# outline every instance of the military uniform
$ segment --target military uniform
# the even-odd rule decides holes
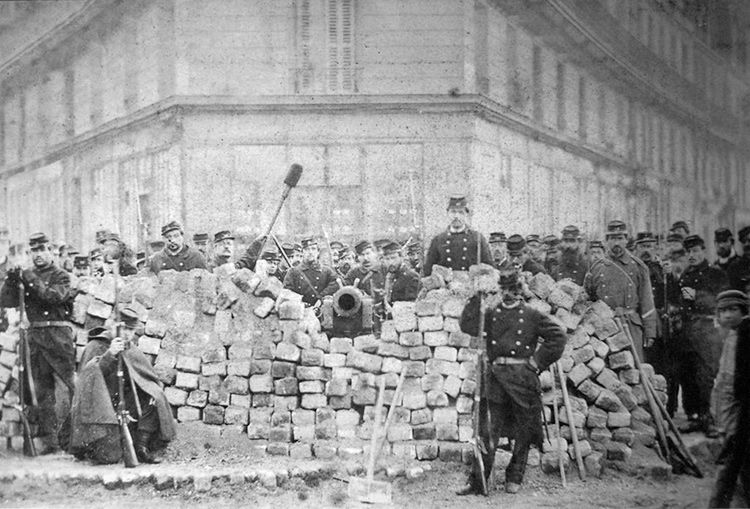
[[[344,283],[352,287],[358,279],[357,287],[365,294],[370,296],[375,300],[378,294],[382,295],[385,285],[385,268],[380,264],[367,268],[361,263],[356,265],[344,276]]]
[[[481,262],[492,266],[493,262],[488,242],[481,233],[466,227],[463,231],[459,232],[444,231],[433,238],[428,249],[424,264],[424,276],[431,275],[433,265],[441,265],[458,271],[468,271],[470,266],[477,264],[477,243],[481,243]]]
[[[27,335],[30,353],[30,366],[35,384],[38,403],[36,411],[39,430],[48,451],[53,452],[68,443],[68,429],[60,429],[58,418],[56,412],[56,376],[66,385],[71,398],[74,390],[75,350],[73,330],[69,321],[71,316],[73,292],[71,285],[70,274],[56,266],[54,262],[44,267],[24,270],[20,276],[24,284],[26,313],[29,323]],[[8,276],[0,292],[0,307],[18,307],[19,303],[18,279],[14,276]],[[29,240],[30,248],[48,243],[47,237],[42,234],[35,234]]]
[[[311,306],[323,297],[333,295],[338,288],[335,271],[331,267],[321,266],[318,261],[310,262],[303,261],[300,265],[290,268],[287,272],[283,282],[284,287],[302,295],[302,301]],[[307,281],[303,275],[307,275]]]
[[[480,410],[480,419],[486,419],[486,405],[489,405],[493,437],[484,436],[485,444],[496,444],[498,436],[505,436],[515,440],[512,458],[506,470],[506,482],[520,484],[524,476],[530,444],[536,444],[540,449],[543,439],[541,417],[542,405],[540,397],[541,392],[538,371],[546,369],[560,358],[567,340],[565,331],[548,316],[528,306],[520,300],[513,305],[502,303],[493,309],[487,311],[485,318],[486,351],[489,364],[488,383]],[[464,309],[460,322],[461,330],[475,336],[479,333],[479,300],[475,295]],[[485,475],[489,476],[495,456],[494,447],[488,446],[488,451],[484,455]],[[480,481],[475,471],[470,482],[476,487]],[[481,421],[480,429],[486,434],[487,424]]]
[[[743,253],[743,255],[735,258],[726,268],[725,272],[728,278],[728,282],[731,288],[747,293],[750,288],[750,253]]]
[[[389,294],[385,296],[387,301],[391,303],[399,301],[414,301],[417,297],[419,289],[419,275],[404,263],[395,270],[387,272],[384,288],[390,288]],[[388,281],[390,278],[391,282]]]
[[[696,291],[695,300],[682,299],[682,339],[678,344],[679,378],[686,398],[693,401],[685,412],[689,414],[698,413],[699,424],[704,431],[710,426],[710,396],[721,350],[721,338],[714,327],[714,313],[717,295],[728,287],[728,281],[725,273],[719,269],[711,266],[706,260],[695,266],[689,266],[682,275],[679,282],[680,288],[691,288]],[[685,241],[687,248],[691,240],[689,236]]]
[[[560,257],[558,263],[550,263],[550,270],[549,274],[555,281],[559,281],[563,279],[569,279],[580,286],[583,286],[584,281],[588,268],[588,263],[584,256],[578,252],[563,252]]]
[[[657,334],[657,320],[648,268],[643,262],[628,252],[624,252],[620,258],[615,258],[609,255],[593,263],[586,277],[584,286],[592,301],[601,300],[614,310],[615,314],[621,317],[629,327],[637,353],[643,360],[643,348],[644,338],[655,338]],[[625,235],[625,224],[620,221],[612,221],[608,227],[608,235]]]
[[[162,270],[189,271],[197,268],[206,269],[205,259],[200,252],[186,245],[184,245],[180,251],[175,254],[170,253],[166,248],[152,256],[149,262],[149,268],[152,273],[157,274]]]

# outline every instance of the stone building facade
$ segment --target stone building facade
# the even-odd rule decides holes
[[[444,226],[446,197],[464,192],[471,200],[474,224],[486,231],[557,233],[567,223],[577,224],[592,237],[600,235],[608,219],[623,218],[636,229],[664,230],[673,220],[684,219],[706,237],[719,224],[737,228],[750,223],[750,183],[745,116],[749,83],[744,29],[750,16],[741,1],[721,0],[709,11],[689,0],[192,0],[75,0],[54,2],[2,2],[0,10],[0,160],[0,218],[18,239],[40,228],[85,249],[98,228],[116,229],[133,245],[158,235],[160,225],[173,218],[183,221],[189,232],[226,229],[260,231],[266,226],[281,194],[281,182],[290,163],[300,162],[306,171],[282,213],[276,230],[282,234],[321,233],[323,225],[336,238],[429,236]]]

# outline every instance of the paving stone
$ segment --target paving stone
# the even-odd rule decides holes
[[[426,360],[432,358],[432,349],[428,346],[416,346],[408,349],[409,353],[409,358],[412,360],[417,360],[421,361]]]
[[[591,407],[586,419],[586,426],[590,428],[606,428],[607,426],[608,413],[604,410],[597,407]]]
[[[300,381],[299,384],[298,389],[301,394],[321,394],[325,389],[325,383],[320,380],[308,380],[306,381]]]
[[[628,337],[624,332],[621,331],[609,337],[607,337],[605,341],[610,349],[612,353],[619,352],[623,350],[629,349],[630,345],[630,341]]]
[[[399,344],[401,345],[410,347],[422,345],[423,343],[423,336],[422,332],[415,331],[411,332],[401,332],[399,335]]]
[[[621,351],[623,352],[612,353],[609,355],[608,360],[610,368],[614,370],[629,369],[634,369],[634,360],[631,351]]]
[[[181,355],[177,357],[176,366],[175,366],[178,370],[191,373],[200,373],[201,369],[201,361],[200,357],[193,357]]]
[[[211,424],[220,425],[224,423],[224,416],[225,408],[221,406],[215,405],[207,405],[203,411],[203,422],[207,424]]]
[[[293,377],[286,377],[281,379],[274,381],[274,392],[276,395],[285,396],[295,395],[298,394],[298,380]]]
[[[619,412],[610,412],[608,415],[608,419],[607,424],[609,428],[629,427],[631,423],[631,416],[629,412],[625,411],[621,411]]]
[[[620,400],[625,408],[629,411],[634,409],[639,405],[632,390],[628,385],[623,384],[614,391],[617,396]]]
[[[379,372],[382,364],[382,358],[376,355],[355,351],[351,351],[347,356],[347,367],[351,367],[357,369],[368,372],[375,373]]]
[[[205,407],[208,401],[208,392],[201,390],[192,390],[189,394],[186,400],[186,404],[193,407],[200,408]]]
[[[239,424],[243,425],[247,425],[249,421],[248,412],[248,408],[244,407],[236,406],[228,406],[224,412],[224,423],[230,425]]]
[[[379,343],[377,350],[377,354],[384,357],[393,357],[401,359],[405,359],[409,358],[410,349],[402,345],[395,343]]]
[[[612,370],[608,368],[604,368],[596,377],[596,382],[603,387],[608,390],[614,392],[615,389],[621,385],[621,383],[617,375]]]
[[[587,362],[587,365],[592,372],[593,376],[597,376],[606,366],[606,362],[601,357],[596,357]]]
[[[437,301],[431,300],[419,300],[415,302],[414,312],[418,316],[436,316],[442,314],[441,303]]]
[[[616,412],[624,408],[621,402],[615,393],[606,389],[603,389],[600,394],[595,403],[595,405],[609,412]]]
[[[611,442],[606,443],[606,454],[608,460],[617,461],[627,461],[632,454],[632,450],[626,445],[620,442],[611,441]]]
[[[306,349],[301,351],[301,356],[300,363],[304,366],[323,366],[324,362],[325,354],[323,350],[315,349]]]
[[[418,323],[418,327],[419,331],[425,332],[432,331],[442,331],[443,327],[443,316],[422,316],[417,319]],[[446,339],[446,345],[447,343],[447,337]]]
[[[250,375],[265,374],[270,374],[272,365],[272,361],[269,359],[252,359],[250,363]]]
[[[421,361],[404,361],[403,366],[407,377],[421,377],[425,375],[426,371],[425,363]]]
[[[597,356],[598,357],[603,359],[606,358],[609,353],[609,346],[604,342],[596,338],[592,337],[589,342],[589,344],[594,350]]]
[[[594,382],[590,380],[584,380],[577,388],[580,393],[584,396],[589,403],[595,402],[598,397],[603,389],[603,388]]]
[[[295,376],[296,372],[297,364],[290,362],[276,360],[272,362],[271,370],[271,374],[273,378],[282,378],[291,377]]]
[[[314,409],[323,407],[327,406],[327,397],[323,394],[303,394],[301,398],[300,407],[308,409]]]
[[[589,378],[592,374],[590,369],[584,364],[579,364],[574,366],[568,374],[567,377],[576,387]]]
[[[587,474],[592,477],[596,478],[600,478],[603,472],[604,468],[604,454],[598,451],[594,451],[584,458],[584,464]]]
[[[166,387],[164,390],[165,395],[169,403],[173,406],[182,406],[186,404],[188,396],[188,392],[174,387]]]
[[[461,363],[455,362],[432,358],[434,359],[428,359],[425,364],[426,373],[439,373],[443,375],[450,375],[460,377],[460,373]]]
[[[439,451],[438,444],[435,442],[427,442],[425,443],[421,443],[415,444],[416,458],[421,461],[428,460],[433,460],[438,457]]]
[[[337,446],[333,443],[328,443],[318,442],[313,444],[313,453],[316,458],[323,459],[331,459],[335,457],[337,453]]]
[[[250,392],[255,393],[269,393],[274,391],[274,382],[273,378],[269,375],[252,375],[249,379],[249,388]]]
[[[640,379],[640,372],[636,369],[622,369],[618,374],[621,381],[625,384],[631,385],[635,385],[639,383]]]
[[[180,422],[184,422],[199,421],[201,418],[201,410],[198,408],[186,406],[177,408],[177,420]]]
[[[248,394],[249,390],[248,379],[246,378],[234,375],[226,377],[223,383],[224,387],[229,393],[238,394]]]
[[[627,427],[620,427],[612,430],[612,440],[623,443],[630,447],[632,447],[635,440],[635,434],[631,428]]]
[[[301,354],[300,348],[293,344],[283,342],[276,345],[276,349],[274,357],[276,359],[289,362],[297,362],[300,360]]]

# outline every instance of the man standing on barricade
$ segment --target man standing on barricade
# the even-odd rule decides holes
[[[66,421],[65,416],[58,416],[56,412],[56,388],[58,380],[64,383],[72,398],[74,388],[75,350],[73,330],[69,321],[72,309],[72,294],[70,275],[55,265],[47,236],[43,233],[36,233],[29,238],[29,247],[34,268],[11,267],[0,293],[0,307],[18,307],[20,302],[20,285],[23,287],[26,313],[29,323],[28,337],[30,353],[30,364],[27,368],[31,370],[38,403],[35,413],[44,447],[41,454],[57,453],[68,441],[70,431],[60,424]]]
[[[331,267],[322,266],[318,260],[320,252],[317,242],[312,236],[302,240],[302,248],[303,262],[298,266],[292,267],[287,271],[284,281],[284,287],[302,295],[303,302],[309,306],[319,308],[323,297],[333,295],[338,288],[335,271]]]
[[[481,233],[468,227],[468,218],[469,212],[466,197],[450,197],[447,210],[449,225],[447,229],[433,238],[430,244],[424,263],[424,276],[432,275],[432,265],[441,265],[455,270],[468,271],[470,266],[479,262],[492,265],[493,261],[488,242]],[[481,247],[480,260],[477,261],[478,241]]]
[[[489,371],[486,376],[487,384],[480,406],[480,431],[488,449],[482,453],[486,479],[490,477],[495,454],[494,445],[501,436],[514,440],[512,457],[505,471],[505,490],[510,493],[518,492],[525,473],[530,447],[534,443],[541,451],[543,438],[541,415],[542,411],[541,390],[538,375],[561,357],[567,340],[566,334],[561,327],[548,316],[526,305],[521,296],[521,281],[516,269],[502,269],[500,273],[500,299],[491,304],[485,301],[486,310],[484,329],[485,338],[478,338],[482,349],[486,349]],[[479,333],[480,297],[475,294],[464,309],[460,322],[461,330],[475,336]],[[470,475],[467,485],[456,494],[464,495],[481,493],[481,479],[475,470]],[[491,428],[488,433],[486,418],[488,404]]]
[[[721,339],[714,327],[714,316],[717,295],[722,291],[728,289],[728,281],[726,275],[721,269],[709,265],[706,256],[704,240],[697,235],[689,235],[683,242],[687,255],[688,265],[679,281],[681,292],[681,310],[683,326],[682,339],[679,344],[678,361],[680,382],[685,393],[694,395],[697,413],[688,414],[688,423],[680,430],[684,432],[702,431],[710,438],[717,436],[710,409],[710,396],[721,350]]]
[[[614,220],[607,225],[606,241],[608,249],[606,256],[592,264],[584,285],[592,301],[600,300],[607,304],[629,327],[638,354],[643,360],[643,348],[651,346],[656,336],[657,320],[648,268],[643,262],[630,254],[626,248],[628,235],[626,224],[619,220]]]
[[[197,250],[184,243],[184,232],[181,225],[175,221],[171,221],[162,227],[161,232],[166,242],[165,248],[152,256],[149,263],[149,268],[153,273],[157,274],[162,270],[189,271],[195,268],[206,269],[206,263],[202,254]]]

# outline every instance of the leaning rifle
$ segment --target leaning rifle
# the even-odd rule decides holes
[[[117,371],[118,393],[117,411],[116,412],[120,434],[122,451],[122,456],[125,467],[130,468],[136,467],[139,463],[137,458],[131,433],[130,434],[129,423],[134,421],[126,407],[124,389],[125,384],[123,351],[117,354]],[[116,264],[116,269],[113,273],[115,296],[114,302],[115,316],[115,337],[120,337],[121,332],[120,327],[119,298],[118,286],[119,264],[119,259]],[[133,396],[137,399],[137,394]]]
[[[19,411],[23,432],[23,451],[24,455],[33,457],[38,455],[34,444],[30,425],[26,413],[27,406],[26,399],[26,386],[28,383],[29,389],[29,396],[32,406],[36,407],[38,403],[35,389],[35,385],[32,377],[30,361],[30,354],[27,335],[28,322],[26,314],[25,303],[25,287],[23,281],[19,281],[18,285],[19,297],[19,306],[20,320],[18,354],[18,391],[19,403],[16,409]]]

